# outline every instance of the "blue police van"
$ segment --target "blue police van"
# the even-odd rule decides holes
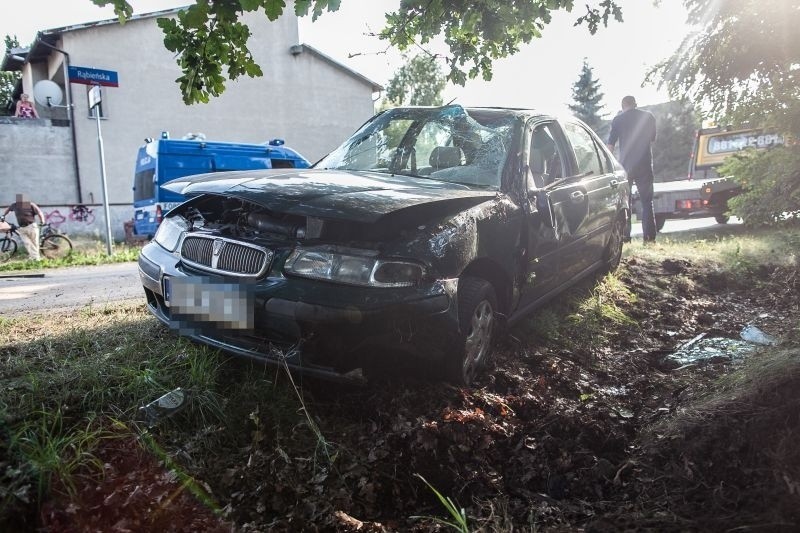
[[[170,139],[167,132],[163,132],[160,139],[149,140],[138,150],[133,188],[134,198],[134,233],[152,238],[164,214],[185,200],[181,195],[162,189],[162,185],[172,180],[190,175],[223,171],[280,168],[308,168],[311,164],[297,152],[285,146],[282,140],[274,139],[264,144],[254,144],[206,141],[202,136],[180,139]]]

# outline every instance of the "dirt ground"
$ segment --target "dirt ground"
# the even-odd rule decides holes
[[[560,335],[554,338],[531,326],[541,315],[512,331],[500,345],[490,371],[470,391],[417,379],[393,380],[357,388],[304,380],[301,387],[310,421],[288,427],[256,410],[245,420],[225,422],[187,441],[173,441],[168,431],[158,437],[171,460],[181,465],[187,477],[169,476],[119,443],[107,460],[104,482],[88,481],[78,489],[85,501],[107,502],[77,521],[59,501],[41,511],[42,527],[56,531],[77,531],[97,528],[118,531],[375,531],[447,529],[433,518],[454,520],[416,473],[465,511],[470,530],[501,531],[524,530],[791,531],[800,528],[800,412],[800,352],[769,348],[751,357],[766,360],[779,352],[788,363],[759,383],[732,385],[725,395],[712,395],[711,383],[737,366],[727,359],[680,366],[665,356],[700,333],[735,338],[747,323],[796,345],[800,316],[800,275],[796,269],[762,268],[752,280],[674,260],[654,263],[632,258],[624,263],[620,280],[635,297],[616,302],[632,321],[612,325],[592,342],[577,342],[581,332],[569,330],[571,308],[549,315]],[[573,290],[587,295],[595,286],[590,282]],[[160,486],[145,499],[144,487]]]

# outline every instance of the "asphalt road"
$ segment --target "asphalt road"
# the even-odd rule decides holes
[[[14,316],[31,312],[39,312],[47,310],[64,310],[81,308],[88,305],[104,305],[108,303],[130,300],[139,300],[144,303],[145,297],[138,275],[137,264],[132,262],[107,265],[47,269],[37,272],[25,272],[16,277],[11,274],[0,273],[0,316]],[[36,274],[44,277],[28,277]]]

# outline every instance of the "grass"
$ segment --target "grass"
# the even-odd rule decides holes
[[[223,421],[248,444],[252,425],[251,414],[257,411],[264,439],[274,438],[276,426],[292,427],[303,421],[302,406],[289,385],[278,386],[263,366],[238,362],[228,365],[218,352],[174,336],[138,305],[93,307],[58,317],[39,316],[0,320],[0,434],[12,463],[7,467],[17,473],[10,479],[0,479],[9,489],[0,490],[0,524],[26,499],[35,501],[56,485],[68,493],[74,490],[76,475],[98,475],[98,465],[92,450],[109,434],[104,424],[117,420],[114,435],[137,435],[147,431],[137,423],[139,407],[180,386],[189,393],[189,406],[153,430],[152,443],[171,432],[194,439],[205,428],[218,426]],[[149,444],[150,452],[158,447]]]
[[[635,241],[625,247],[625,256],[634,256],[649,260],[660,260],[666,257],[677,260],[686,260],[699,264],[712,264],[739,271],[749,269],[757,265],[764,264],[786,266],[797,265],[800,261],[800,224],[788,224],[778,228],[750,228],[740,225],[732,225],[712,230],[702,230],[660,235],[655,245],[644,246],[640,241]]]
[[[12,259],[5,263],[0,263],[0,272],[6,272],[25,271],[73,266],[83,266],[130,262],[137,260],[140,248],[117,244],[114,248],[114,255],[107,256],[104,245],[95,242],[89,245],[77,245],[72,254],[60,259],[48,259],[44,258],[38,261],[32,260],[22,251],[18,251]]]

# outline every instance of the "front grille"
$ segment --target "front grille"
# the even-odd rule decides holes
[[[191,235],[184,238],[181,248],[181,256],[184,262],[199,269],[230,275],[258,277],[266,271],[273,257],[273,252],[265,248],[224,238],[209,236]]]

